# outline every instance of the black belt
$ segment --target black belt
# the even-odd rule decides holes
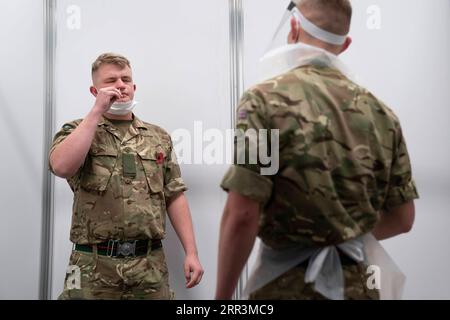
[[[162,247],[162,243],[160,239],[155,240],[135,240],[129,241],[111,240],[96,244],[97,248],[97,254],[112,257],[118,257],[137,256],[146,255],[148,251],[149,244],[151,241],[151,250],[156,250]],[[74,249],[78,251],[89,252],[93,252],[93,245],[89,244],[88,245],[82,244],[76,244]]]

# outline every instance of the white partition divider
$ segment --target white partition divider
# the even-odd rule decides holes
[[[43,41],[44,37],[43,16],[43,1],[27,0],[1,1],[0,19],[2,23],[0,34],[2,45],[0,52],[0,68],[2,76],[0,78],[0,140],[2,144],[0,174],[2,183],[0,189],[0,214],[1,218],[0,229],[0,299],[38,299],[39,295],[41,223],[42,213],[44,141],[44,72]]]

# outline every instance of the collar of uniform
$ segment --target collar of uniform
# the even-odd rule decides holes
[[[148,130],[148,129],[142,121],[133,113],[132,115],[133,119],[132,126],[136,128],[140,128],[143,129]],[[103,115],[99,123],[98,122],[98,126],[105,126],[112,127],[113,125],[111,121]]]
[[[133,123],[132,123],[135,128],[139,128],[143,129],[148,130],[148,129],[144,124],[138,117],[133,114]]]
[[[294,70],[302,68],[303,69],[308,71],[306,72],[312,72],[320,74],[320,75],[338,77],[345,77],[345,75],[338,69],[332,66],[321,65],[320,63],[316,64],[313,60],[311,63],[307,65],[296,67],[298,68],[292,69]]]
[[[138,135],[148,135],[148,129],[145,125],[139,118],[132,114],[133,119],[129,130],[124,137],[122,136],[110,120],[103,115],[98,125],[99,127],[103,126],[106,131],[113,135],[118,139],[123,142],[129,141],[133,138]]]

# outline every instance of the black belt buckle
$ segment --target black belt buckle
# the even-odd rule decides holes
[[[109,257],[117,257],[120,255],[124,257],[132,256],[135,257],[136,255],[136,246],[137,240],[120,242],[119,240],[109,240],[108,242],[108,246],[106,255]],[[114,255],[114,252],[114,246],[116,246],[116,251]]]

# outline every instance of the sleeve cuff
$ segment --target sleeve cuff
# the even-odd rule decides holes
[[[248,169],[238,166],[232,165],[225,175],[220,186],[226,191],[232,191],[264,204],[268,201],[272,194],[273,184],[269,178],[262,176]]]
[[[188,189],[184,182],[182,178],[176,178],[171,181],[166,185],[164,187],[164,195],[166,199],[169,199],[182,192],[184,192],[188,190]]]

